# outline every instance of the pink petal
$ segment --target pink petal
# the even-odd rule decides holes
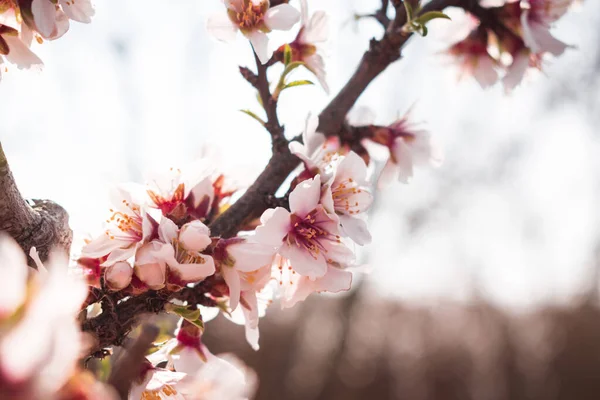
[[[371,243],[372,239],[371,235],[368,229],[366,221],[362,219],[357,217],[353,217],[345,215],[341,215],[340,220],[342,227],[343,232],[355,242],[362,246]]]
[[[31,4],[31,9],[34,19],[36,25],[40,34],[44,37],[47,38],[51,37],[53,33],[55,28],[56,12],[56,8],[54,4],[49,0],[33,0]]]
[[[240,271],[245,272],[249,272],[257,270],[266,265],[271,264],[277,249],[276,246],[270,245],[266,245],[262,243],[248,242],[241,242],[243,243],[234,244],[227,246],[227,251],[230,256],[234,258],[235,262],[235,268]]]
[[[312,44],[324,42],[328,40],[329,34],[329,18],[327,14],[323,11],[316,11],[313,15],[309,23],[305,27],[302,39],[304,43],[308,43]]]
[[[239,303],[240,297],[240,278],[238,273],[233,267],[223,266],[221,269],[221,273],[229,289],[229,304],[232,311],[236,309]]]
[[[298,274],[314,279],[323,276],[327,270],[327,264],[325,258],[322,253],[314,257],[305,249],[294,245],[289,245],[285,243],[280,250],[280,254],[289,260],[292,267]]]
[[[219,13],[211,16],[207,22],[207,31],[213,36],[217,39],[226,42],[230,42],[236,39],[238,30],[238,26],[234,25],[227,15]]]
[[[91,17],[94,16],[95,12],[93,5],[91,4],[91,0],[60,0],[60,4],[63,10],[68,17],[73,20],[84,23],[91,23]]]
[[[40,58],[27,47],[18,36],[4,35],[3,38],[6,42],[10,50],[8,55],[5,56],[8,61],[16,65],[20,69],[28,69],[32,67],[41,67],[43,63]]]
[[[130,284],[133,274],[133,268],[126,262],[118,262],[112,266],[108,267],[105,272],[105,280],[109,289],[117,291],[126,288]]]
[[[301,182],[292,192],[289,197],[290,211],[294,214],[303,219],[310,211],[314,210],[319,203],[321,192],[321,179],[319,174],[314,178]]]
[[[272,54],[268,47],[268,37],[264,32],[258,31],[253,31],[247,34],[246,35],[250,41],[257,56],[261,63],[264,64],[268,62]]]
[[[170,274],[174,275],[182,282],[189,283],[194,282],[198,282],[214,274],[216,270],[213,258],[206,255],[202,255],[205,262],[201,264],[199,263],[188,264],[172,263],[168,263]]]
[[[169,218],[163,217],[158,228],[160,240],[165,243],[172,244],[173,240],[177,238],[179,233],[179,229],[175,223],[171,220]]]
[[[265,211],[261,217],[262,225],[256,228],[255,232],[254,240],[260,243],[275,246],[280,246],[284,237],[287,235],[290,229],[290,213],[284,208],[278,207],[275,209],[270,209]]]
[[[300,14],[298,10],[288,4],[282,4],[277,6],[269,8],[265,14],[264,21],[268,28],[272,30],[288,30],[292,28],[300,19]]]

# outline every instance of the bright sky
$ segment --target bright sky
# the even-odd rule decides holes
[[[358,103],[375,111],[378,123],[388,123],[416,102],[416,113],[443,147],[447,158],[440,170],[418,171],[411,185],[396,184],[382,193],[371,223],[375,240],[367,250],[376,291],[410,299],[434,296],[469,297],[475,282],[483,295],[507,305],[526,305],[549,299],[561,301],[577,293],[591,276],[598,239],[599,214],[597,122],[590,110],[600,97],[598,87],[585,80],[596,61],[600,3],[588,0],[583,10],[565,17],[554,32],[560,39],[578,46],[560,59],[551,61],[546,76],[538,76],[507,97],[499,87],[484,92],[471,81],[456,82],[453,71],[437,53],[444,48],[445,20],[431,26],[429,37],[411,41],[402,59],[377,79]],[[249,45],[241,38],[232,46],[215,41],[206,33],[205,20],[212,13],[224,10],[219,0],[172,0],[167,8],[164,1],[130,2],[103,0],[91,25],[72,24],[71,31],[61,39],[35,48],[47,65],[42,73],[11,70],[0,83],[0,137],[22,192],[28,197],[54,199],[69,210],[73,228],[80,233],[97,233],[106,215],[108,186],[125,181],[141,181],[151,172],[184,165],[216,146],[215,162],[224,169],[247,180],[259,172],[269,156],[269,137],[258,124],[236,110],[244,108],[259,110],[252,89],[238,74],[237,65],[253,65]],[[334,94],[353,71],[371,36],[380,34],[376,23],[364,21],[356,28],[348,22],[353,11],[367,12],[377,7],[378,1],[308,0],[312,8],[331,12],[333,29],[329,64],[330,85]],[[299,132],[308,112],[319,112],[329,99],[317,86],[293,89],[282,95],[280,114],[290,136]],[[274,38],[282,44],[286,34]]]

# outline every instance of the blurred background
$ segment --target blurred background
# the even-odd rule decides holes
[[[600,316],[596,308],[600,243],[600,139],[598,135],[600,96],[600,2],[588,0],[577,12],[571,12],[558,22],[553,35],[574,46],[560,58],[547,61],[543,75],[531,76],[509,96],[499,86],[484,91],[471,80],[456,81],[456,72],[440,54],[447,46],[451,22],[435,21],[428,37],[411,39],[400,60],[374,81],[356,105],[371,108],[378,124],[388,124],[414,105],[414,113],[445,151],[445,163],[437,170],[418,170],[411,185],[395,184],[379,193],[370,221],[374,242],[358,252],[371,271],[348,296],[314,296],[307,303],[281,313],[275,304],[261,323],[261,350],[254,354],[243,340],[243,329],[219,318],[207,326],[207,341],[213,352],[235,351],[259,371],[261,382],[258,399],[354,399],[371,398],[442,399],[560,399],[600,398],[600,344]],[[184,0],[132,2],[105,0],[97,4],[97,13],[91,25],[74,24],[64,38],[34,48],[47,65],[42,73],[9,69],[0,85],[0,138],[24,197],[54,199],[68,210],[77,235],[98,234],[108,210],[108,187],[123,181],[143,182],[150,173],[183,166],[203,156],[240,182],[252,182],[270,156],[269,134],[238,109],[259,110],[253,89],[238,75],[238,65],[254,66],[250,47],[240,36],[235,44],[222,44],[209,37],[204,24],[210,14],[223,11],[220,0]],[[368,13],[379,7],[379,0],[311,0],[311,10],[323,9],[331,15],[328,75],[333,95],[346,82],[372,37],[382,34],[376,21],[353,21],[353,13]],[[318,86],[296,88],[281,95],[280,117],[290,137],[300,132],[308,112],[318,113],[330,98]],[[296,34],[291,32],[274,37],[278,45]]]

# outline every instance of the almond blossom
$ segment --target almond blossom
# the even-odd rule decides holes
[[[0,393],[11,398],[53,398],[54,394],[65,384],[76,370],[79,356],[83,343],[76,316],[87,294],[87,287],[83,281],[67,273],[68,260],[65,254],[53,252],[47,262],[48,268],[41,264],[34,247],[30,253],[39,268],[27,279],[29,268],[22,250],[13,240],[4,235],[0,235],[0,265],[10,271],[0,282],[0,321],[3,327],[0,333]]]
[[[84,23],[91,23],[91,17],[96,13],[90,0],[60,0],[56,1],[48,0],[33,0],[31,4],[31,10],[37,30],[44,38],[51,39],[59,38],[67,32],[69,28],[69,19]]]
[[[329,181],[323,185],[321,202],[327,211],[338,216],[344,234],[360,245],[368,244],[371,240],[371,236],[368,230],[364,213],[372,203],[373,197],[368,189],[367,174],[367,167],[363,159],[353,152],[349,152],[335,167],[335,172]]]
[[[0,79],[1,81],[3,71],[7,68],[2,64],[6,61],[15,65],[20,69],[28,69],[34,67],[42,68],[43,62],[29,48],[33,35],[27,26],[21,23],[22,19],[18,5],[14,1],[9,1],[0,8]]]
[[[309,14],[307,0],[300,0],[301,6],[301,27],[294,41],[289,43],[292,53],[292,61],[299,62],[303,62],[308,69],[316,76],[327,94],[330,91],[326,80],[325,63],[322,55],[319,51],[319,45],[327,41],[329,34],[329,16],[323,11],[316,11],[309,20]],[[283,52],[283,46],[278,50]]]
[[[183,173],[180,169],[171,169],[168,174],[156,177],[151,181],[152,185],[147,189],[147,193],[150,199],[150,207],[161,209],[162,214],[177,222],[186,222],[185,219],[191,216],[198,219],[202,219],[206,218],[211,210],[212,205],[215,198],[215,189],[208,170],[202,165],[193,165],[186,168]]]
[[[139,193],[135,193],[135,188],[118,187],[112,192],[114,208],[110,209],[111,215],[107,221],[107,228],[103,234],[86,245],[82,251],[82,257],[97,258],[108,255],[107,260],[101,265],[110,266],[116,262],[126,260],[134,256],[138,248],[153,237],[156,233],[157,222],[145,211]]]
[[[389,158],[382,171],[378,183],[380,187],[397,178],[401,183],[408,183],[413,175],[414,166],[437,166],[441,164],[442,160],[442,156],[440,151],[432,142],[429,132],[417,128],[409,120],[409,113],[389,126],[380,128],[376,131],[372,138],[373,142],[383,145],[387,147],[389,151]]]
[[[187,374],[156,367],[147,361],[143,364],[139,379],[133,383],[128,398],[129,400],[152,399],[157,399],[161,400],[165,399],[182,400],[187,399],[179,391],[179,386],[184,378],[186,378]]]
[[[498,62],[488,53],[488,34],[486,30],[481,28],[477,28],[472,31],[469,36],[450,47],[447,51],[454,59],[459,68],[459,80],[466,76],[472,76],[479,84],[484,89],[494,85],[497,81],[499,76],[497,70],[500,66]]]
[[[301,182],[292,192],[289,197],[290,211],[280,207],[265,211],[261,217],[261,226],[257,227],[255,240],[259,242],[278,246],[278,253],[289,260],[295,271],[314,280],[326,274],[328,262],[343,265],[350,263],[354,257],[352,251],[342,243],[337,219],[329,215],[321,203],[321,177],[318,175],[311,179]]]
[[[338,155],[338,148],[337,144],[329,140],[321,133],[317,132],[319,121],[319,117],[309,114],[306,120],[304,129],[302,133],[302,143],[295,141],[289,143],[290,152],[298,157],[304,164],[305,170],[300,176],[300,178],[312,178],[318,174],[328,174],[332,172],[327,168],[330,167],[332,162],[336,160]]]
[[[281,4],[271,8],[269,0],[224,0],[227,11],[227,16],[218,14],[210,18],[207,25],[209,32],[219,40],[228,41],[235,39],[237,31],[241,31],[250,41],[258,58],[263,64],[268,61],[272,53],[269,49],[269,41],[267,33],[273,30],[289,30],[300,20],[300,13],[293,7],[288,4]]]

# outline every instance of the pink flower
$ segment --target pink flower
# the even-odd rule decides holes
[[[199,221],[193,221],[185,225],[179,230],[175,224],[167,218],[162,218],[159,228],[159,236],[162,243],[154,242],[155,249],[152,253],[156,260],[166,263],[168,267],[167,282],[172,290],[184,287],[189,283],[198,282],[215,273],[215,265],[212,257],[201,253],[211,242],[208,228]]]
[[[144,364],[139,380],[133,384],[128,397],[129,400],[152,399],[165,399],[182,400],[187,399],[179,391],[180,385],[187,375],[185,373],[172,371],[166,369],[154,367],[149,361]]]
[[[238,30],[249,39],[257,56],[262,63],[266,63],[272,54],[269,50],[267,33],[273,30],[289,30],[298,22],[300,15],[298,11],[288,4],[283,4],[270,8],[269,0],[224,0],[227,10],[227,18],[223,15],[216,15],[210,18],[207,25],[209,32],[220,40],[229,41],[234,39]]]
[[[81,279],[67,273],[68,260],[66,255],[57,252],[50,255],[47,269],[41,264],[34,247],[30,253],[38,267],[38,271],[34,272],[28,267],[22,252],[16,243],[6,236],[0,234],[0,265],[9,272],[0,283],[0,318],[3,328],[0,332],[0,385],[3,395],[12,398],[54,398],[54,394],[64,385],[76,370],[82,344],[77,315],[87,294],[87,287]]]
[[[373,197],[367,188],[369,183],[366,181],[367,167],[364,161],[355,152],[350,152],[336,165],[334,174],[324,186],[321,202],[327,211],[338,216],[344,235],[348,236],[358,244],[362,245],[370,243],[371,239],[363,213],[367,210],[373,201]]]
[[[157,241],[153,241],[140,247],[137,251],[135,257],[134,270],[134,274],[145,287],[154,290],[159,290],[165,287],[167,276],[167,269],[165,260],[156,255],[163,249],[163,244]],[[146,290],[142,288],[138,288],[141,290]]]
[[[4,61],[14,64],[20,69],[28,69],[34,67],[41,68],[43,63],[29,48],[32,36],[31,32],[27,26],[21,23],[21,15],[16,5],[8,6],[0,15],[0,81],[4,67]]]
[[[159,176],[152,180],[153,185],[146,191],[151,200],[151,206],[160,209],[163,215],[182,223],[191,216],[197,219],[202,219],[206,218],[211,210],[211,207],[215,198],[215,190],[212,179],[210,178],[208,170],[201,166],[195,165],[187,169],[182,173],[180,169],[172,169],[168,175]],[[200,173],[194,173],[191,171],[197,171]]]
[[[91,258],[99,258],[108,255],[107,260],[101,265],[109,266],[118,261],[123,261],[132,257],[140,246],[152,238],[156,233],[157,223],[142,207],[142,202],[134,198],[135,192],[119,187],[112,193],[114,208],[109,211],[113,214],[107,221],[108,226],[104,234],[95,239],[84,247],[81,256]]]
[[[328,262],[345,265],[353,260],[353,252],[342,243],[337,219],[331,217],[320,203],[321,193],[321,178],[319,174],[315,178],[307,180],[299,184],[289,196],[290,211],[281,207],[267,210],[261,217],[262,225],[257,228],[255,240],[262,243],[275,245],[279,247],[278,253],[289,260],[295,271],[304,276],[315,279],[326,274]]]
[[[415,166],[438,166],[442,161],[442,156],[440,151],[432,142],[429,132],[416,128],[409,120],[410,111],[409,113],[388,127],[379,129],[376,131],[371,139],[376,143],[383,145],[387,147],[390,155],[388,160],[381,173],[378,184],[380,187],[384,186],[395,178],[399,180],[403,183],[408,183],[413,175],[413,170]]]
[[[295,40],[289,44],[292,51],[292,61],[299,62],[304,62],[307,68],[315,74],[325,91],[329,94],[329,88],[326,81],[325,63],[322,54],[320,54],[318,45],[327,41],[329,34],[329,18],[326,13],[322,11],[316,11],[309,20],[308,5],[306,0],[301,0],[301,28]],[[278,50],[283,52],[283,46]]]
[[[91,18],[95,12],[90,0],[58,0],[58,5],[50,0],[33,0],[31,4],[31,9],[36,27],[38,31],[44,38],[53,39],[59,38],[69,30],[69,19],[85,23],[91,22]]]
[[[281,302],[282,308],[288,308],[293,306],[297,303],[304,300],[313,293],[327,292],[332,293],[337,293],[343,291],[347,291],[351,288],[352,278],[352,273],[332,264],[328,264],[326,274],[322,277],[313,280],[295,273],[288,260],[279,256],[274,264],[274,276],[279,280],[279,284],[283,291]]]
[[[472,76],[479,84],[483,88],[489,87],[496,83],[498,79],[498,75],[497,68],[499,67],[498,63],[488,52],[488,34],[486,30],[481,28],[476,28],[464,39],[453,45],[448,49],[447,53],[451,55],[459,68],[459,80],[466,76]]]

